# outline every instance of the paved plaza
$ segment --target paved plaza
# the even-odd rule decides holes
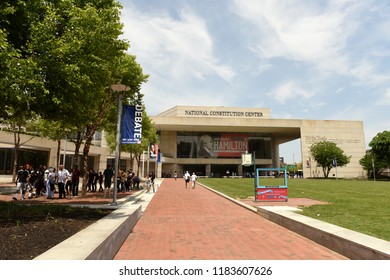
[[[260,259],[283,260],[335,260],[346,259],[345,257],[333,251],[265,219],[253,212],[226,199],[200,186],[194,188],[185,188],[183,179],[165,179],[161,185],[133,230],[124,243],[115,257],[118,260],[122,259],[149,260],[239,260]]]
[[[304,198],[292,198],[285,202],[257,202],[252,199],[235,200],[199,184],[193,189],[189,185],[186,189],[184,179],[156,179],[156,192],[141,190],[117,194],[118,206],[112,206],[112,198],[103,198],[103,193],[92,193],[74,198],[48,200],[43,197],[14,202],[23,204],[40,203],[56,203],[103,208],[113,208],[114,212],[38,257],[38,259],[86,259],[145,260],[325,260],[362,259],[389,259],[390,243],[386,241],[303,216],[296,212],[298,206],[309,206],[320,202]],[[15,185],[0,176],[0,200],[12,201],[12,196]],[[95,236],[94,240],[84,237]]]

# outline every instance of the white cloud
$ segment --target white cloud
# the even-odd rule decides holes
[[[378,103],[379,105],[383,105],[387,106],[390,105],[390,88],[388,88],[381,99],[381,101],[380,99]]]
[[[261,1],[249,0],[245,1],[235,0],[232,10],[254,28],[250,34],[253,42],[249,49],[254,52],[263,60],[277,57],[281,57],[287,60],[314,64],[319,72],[315,75],[323,75],[336,74],[355,78],[358,82],[370,84],[378,84],[389,81],[389,75],[383,74],[378,69],[378,62],[372,59],[372,56],[388,55],[387,48],[377,46],[372,50],[368,50],[374,45],[364,45],[363,40],[354,37],[360,32],[371,38],[372,42],[379,40],[389,40],[382,37],[390,32],[386,21],[378,23],[371,35],[369,30],[365,30],[364,21],[367,12],[371,7],[369,1],[332,1],[322,2],[320,7],[313,1],[281,1],[265,0]]]
[[[124,31],[124,37],[129,38],[131,45],[131,51],[135,53],[142,62],[143,68],[152,73],[156,73],[176,79],[181,79],[187,77],[195,77],[199,79],[204,79],[210,75],[216,75],[222,79],[229,81],[235,76],[234,70],[228,66],[221,63],[215,58],[212,39],[208,31],[204,20],[198,16],[188,8],[183,9],[178,12],[179,17],[176,20],[165,12],[159,11],[150,14],[141,12],[131,5],[127,5],[122,14],[122,20],[125,26]]]
[[[175,106],[183,105],[184,106],[229,106],[230,104],[225,95],[216,93],[213,88],[207,89],[202,89],[187,87],[181,82],[173,84],[158,81],[154,83],[148,83],[144,85],[142,90],[149,93],[144,97],[147,104],[148,114],[151,115],[155,115],[160,113]]]
[[[273,98],[281,103],[285,103],[287,101],[291,99],[295,99],[297,100],[302,98],[307,99],[313,96],[313,93],[303,89],[297,81],[288,81],[282,84],[269,95],[273,97]]]
[[[263,57],[268,58],[281,56],[299,60],[311,60],[334,54],[345,45],[346,34],[345,19],[346,15],[337,10],[330,9],[320,11],[304,2],[288,1],[244,1],[236,0],[234,3],[234,9],[238,15],[250,22],[260,33],[258,36],[260,40],[254,49]]]

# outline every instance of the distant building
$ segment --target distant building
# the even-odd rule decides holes
[[[310,157],[309,149],[314,142],[325,140],[335,142],[346,154],[351,156],[351,161],[348,165],[337,170],[338,177],[353,178],[364,176],[364,172],[358,161],[365,155],[364,127],[361,121],[272,119],[268,108],[253,108],[177,106],[152,117],[160,138],[159,148],[162,154],[161,162],[156,167],[157,171],[168,176],[175,170],[179,172],[193,171],[202,176],[224,176],[227,170],[236,174],[241,175],[247,172],[253,172],[253,167],[242,166],[241,154],[247,152],[256,154],[256,167],[271,168],[278,168],[280,163],[279,145],[300,138],[303,166],[302,170],[304,177],[323,177],[322,171]]]

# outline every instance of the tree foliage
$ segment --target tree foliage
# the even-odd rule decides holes
[[[107,112],[116,107],[117,95],[109,89],[112,84],[122,83],[129,86],[131,90],[124,94],[124,99],[139,99],[142,103],[141,84],[147,81],[147,77],[133,55],[126,54],[130,43],[120,38],[123,26],[120,20],[120,4],[114,0],[38,0],[34,1],[6,0],[0,3],[0,68],[2,75],[0,79],[0,120],[4,123],[13,123],[19,127],[25,125],[34,115],[52,123],[51,128],[59,126],[70,128],[77,135],[74,162],[78,162],[78,152],[83,141],[84,170],[86,170],[87,157],[94,134],[105,121]],[[56,134],[55,129],[46,135]]]
[[[363,169],[367,171],[368,176],[372,178],[377,177],[379,176],[381,171],[385,168],[389,166],[388,165],[385,161],[375,157],[373,154],[372,150],[368,150],[363,158],[359,160],[360,165],[364,168]]]
[[[322,167],[323,173],[325,178],[328,178],[331,169],[333,168],[334,160],[336,160],[338,168],[347,165],[350,161],[351,156],[347,156],[341,148],[337,147],[335,143],[328,141],[320,141],[322,142],[314,143],[310,148],[310,152],[313,158],[317,163],[318,166]]]
[[[0,106],[1,111],[0,115],[2,123],[13,123],[17,122],[17,125],[23,125],[23,122],[31,119],[35,112],[33,109],[36,98],[46,93],[38,65],[31,56],[31,52],[27,45],[30,39],[30,27],[33,23],[35,17],[31,15],[37,11],[36,9],[38,1],[9,1],[3,1],[0,5],[0,46],[1,50],[0,59],[0,68],[1,72],[0,83],[0,93],[3,97]]]
[[[390,167],[390,131],[384,131],[379,133],[370,141],[369,145],[372,149],[372,154],[374,155],[375,161],[382,162],[388,167],[389,165]]]

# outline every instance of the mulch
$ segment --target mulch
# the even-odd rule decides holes
[[[12,220],[0,219],[0,236],[3,236],[0,240],[0,260],[31,260],[85,228],[110,213],[112,210],[101,210],[101,213],[88,209],[80,208],[78,211],[72,212],[72,216],[62,215],[57,214],[43,218],[25,217]]]

